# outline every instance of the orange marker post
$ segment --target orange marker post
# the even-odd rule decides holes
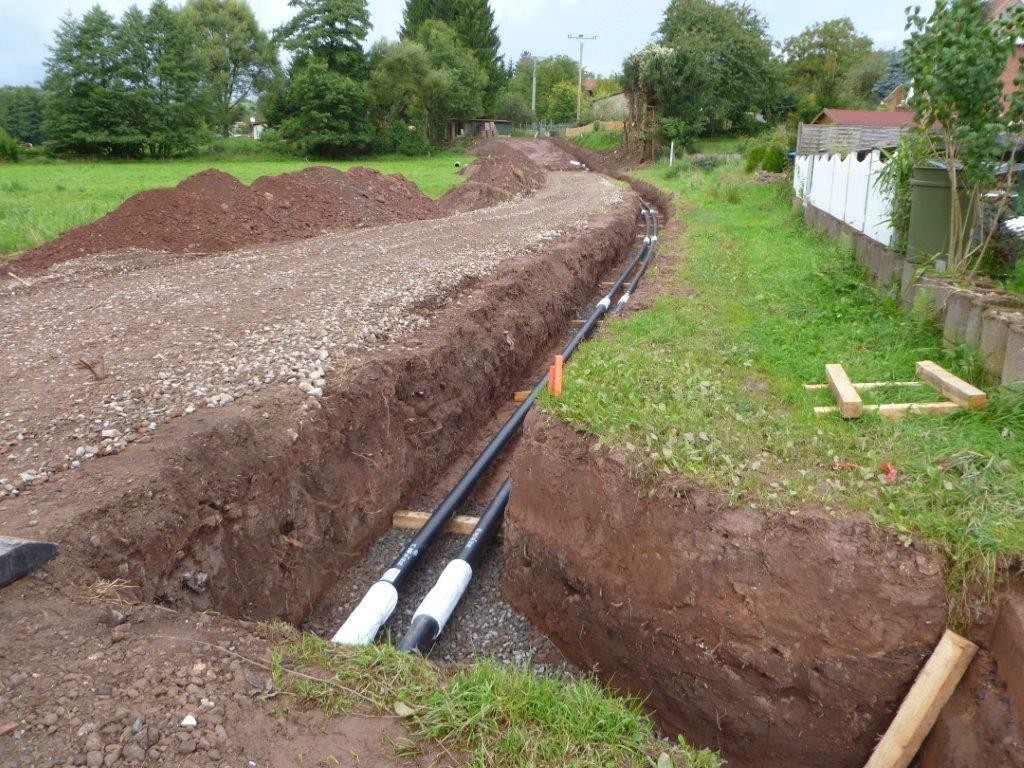
[[[562,396],[563,382],[563,375],[564,359],[562,355],[555,355],[554,362],[550,369],[549,380],[549,391],[553,396],[558,397]]]

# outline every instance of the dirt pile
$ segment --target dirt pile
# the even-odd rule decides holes
[[[248,246],[305,238],[328,232],[437,217],[442,214],[436,203],[400,175],[387,176],[368,168],[353,168],[344,172],[332,168],[313,166],[294,173],[262,177],[249,186],[221,171],[210,169],[191,176],[175,187],[149,190],[136,194],[112,212],[92,223],[70,230],[57,239],[22,254],[0,270],[0,275],[10,270],[20,275],[83,255],[133,248],[180,253],[202,253],[221,252]]]
[[[453,188],[440,199],[439,206],[448,213],[463,212],[491,206],[518,196],[528,194],[540,188],[544,182],[545,174],[541,167],[526,155],[501,140],[484,143],[477,151],[478,160],[464,170],[468,180]]]

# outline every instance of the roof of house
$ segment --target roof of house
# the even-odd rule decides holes
[[[1021,0],[989,0],[988,4],[990,16],[995,19],[1000,16],[1010,8],[1010,6],[1021,4]]]
[[[873,127],[906,127],[912,125],[915,119],[914,112],[907,110],[850,110],[826,108],[817,116],[813,122],[818,123],[824,117],[828,122],[838,125]]]

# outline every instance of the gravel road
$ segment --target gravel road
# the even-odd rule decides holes
[[[342,376],[347,362],[381,341],[392,341],[430,322],[422,307],[453,293],[469,279],[485,276],[505,259],[520,256],[547,240],[587,226],[587,222],[622,200],[625,192],[597,174],[551,172],[544,187],[529,197],[452,217],[327,235],[295,242],[202,257],[135,252],[87,256],[57,266],[33,279],[30,286],[9,278],[0,287],[0,500],[94,458],[126,451],[130,442],[149,439],[163,421],[206,407],[218,407],[272,384],[294,385],[297,400],[312,409],[332,376]]]

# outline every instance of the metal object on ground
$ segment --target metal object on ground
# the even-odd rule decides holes
[[[19,539],[0,536],[0,588],[23,577],[57,555],[59,550],[56,544],[49,542]]]

